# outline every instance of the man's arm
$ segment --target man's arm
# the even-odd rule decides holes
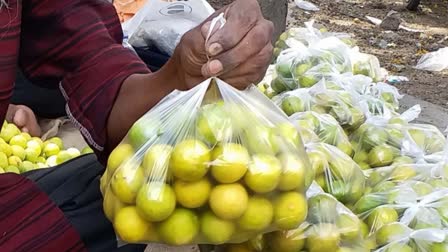
[[[99,0],[82,1],[56,0],[43,1],[31,0],[24,5],[23,31],[21,57],[22,68],[29,78],[35,82],[42,81],[55,84],[61,81],[61,88],[68,102],[67,113],[80,128],[88,143],[99,152],[108,152],[119,142],[133,123],[173,89],[187,89],[214,75],[223,75],[224,80],[241,89],[261,79],[271,59],[272,49],[270,39],[273,29],[272,24],[262,18],[261,12],[256,0],[239,0],[218,12],[224,12],[229,20],[224,29],[213,34],[210,39],[214,43],[205,45],[209,21],[184,35],[171,60],[160,70],[152,74],[136,55],[121,45],[122,37],[121,27],[114,9],[109,3]],[[212,57],[210,63],[206,56],[207,52]]]

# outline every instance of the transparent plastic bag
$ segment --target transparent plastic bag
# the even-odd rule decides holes
[[[403,131],[402,154],[410,156],[417,160],[417,162],[427,162],[430,155],[438,153],[444,151],[445,147],[447,143],[446,139],[440,130],[436,127],[432,125],[426,124],[408,124],[403,127]]]
[[[419,106],[414,106],[407,111],[400,115],[394,112],[383,103],[377,99],[370,98],[361,101],[360,105],[367,119],[359,128],[350,135],[350,140],[355,151],[354,157],[354,161],[359,164],[363,170],[380,167],[388,166],[405,156],[408,154],[402,151],[404,139],[404,133],[403,128],[407,127],[410,121],[414,120],[419,114],[421,110]]]
[[[422,57],[418,62],[416,68],[421,70],[434,71],[442,71],[447,68],[448,68],[448,47],[444,47],[446,48],[442,48],[437,51],[425,54]]]
[[[297,46],[293,48],[289,48],[281,52],[276,61],[275,68],[276,70],[275,75],[272,79],[271,84],[271,88],[278,94],[279,94],[285,91],[292,90],[296,89],[298,87],[296,82],[293,76],[293,65],[296,60],[308,57],[308,49],[304,45],[299,42]]]
[[[399,222],[413,229],[419,229],[434,228],[438,229],[447,228],[448,198],[448,188],[443,188],[427,187],[413,181],[408,181],[398,185],[388,185],[378,186],[368,192],[354,205],[353,209],[368,225],[370,229],[370,233],[378,235],[382,227],[390,223]]]
[[[122,24],[122,28],[129,35],[129,42],[132,46],[139,47],[147,47],[151,45],[155,45],[160,50],[168,55],[172,55],[176,46],[180,41],[181,37],[188,31],[199,25],[201,23],[215,11],[205,0],[176,2],[174,3],[168,1],[158,0],[150,0],[130,19]]]
[[[352,71],[354,75],[358,75],[358,74],[367,76],[372,78],[374,82],[384,81],[387,75],[387,71],[381,67],[378,58],[372,55],[359,52],[359,48],[357,46],[351,50],[350,56],[352,64]]]
[[[314,105],[313,98],[310,93],[310,89],[302,88],[291,91],[285,92],[279,95],[273,97],[272,101],[279,107],[289,116],[290,116],[296,113],[313,110],[316,109]]]
[[[155,242],[171,245],[202,244],[220,244],[230,242],[243,242],[261,233],[276,230],[284,230],[295,227],[305,220],[307,208],[304,193],[312,180],[312,171],[297,130],[280,110],[253,86],[241,92],[218,79],[210,79],[188,91],[176,91],[158,104],[134,124],[123,141],[110,155],[106,171],[102,178],[102,185],[104,196],[104,209],[121,240],[131,243],[146,243]]]
[[[351,71],[351,62],[349,57],[350,49],[347,45],[340,40],[334,37],[328,37],[330,38],[325,38],[312,45],[308,48],[308,53],[307,57],[296,57],[292,66],[292,75],[299,87],[309,87],[313,86],[323,78],[327,78],[330,76]]]
[[[274,252],[313,251],[337,251],[347,249],[350,251],[370,251],[367,244],[364,239],[368,233],[360,219],[335,198],[331,195],[324,192],[317,184],[313,183],[307,193],[308,203],[309,201],[307,222],[291,230],[285,231],[279,231],[266,234],[264,236],[265,251]]]
[[[306,150],[315,176],[315,180],[324,191],[331,194],[343,203],[355,203],[363,194],[365,186],[365,177],[359,166],[346,154],[334,146],[323,143],[312,143],[306,145]]]
[[[306,112],[298,113],[292,115],[289,120],[296,122],[300,125],[310,125],[310,127],[323,143],[329,144],[335,146],[348,155],[352,156],[354,151],[348,137],[345,132],[339,124],[331,115],[325,114],[319,114],[315,112],[310,111]]]
[[[379,248],[374,252],[396,252],[400,251],[419,252],[429,252],[446,251],[448,248],[448,244],[446,241],[447,235],[445,230],[435,229],[430,228],[426,229],[414,230],[400,223],[396,222],[385,225],[376,239],[377,243],[381,244]]]
[[[313,100],[315,104],[316,112],[318,108],[321,114],[329,114],[334,117],[345,130],[352,131],[356,129],[365,121],[365,116],[360,106],[359,108],[358,101],[356,95],[352,92],[344,90],[340,90],[332,89],[327,88],[329,82],[324,79],[311,89],[310,88],[310,93],[314,99]]]

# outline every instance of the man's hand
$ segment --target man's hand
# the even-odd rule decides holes
[[[15,124],[21,131],[26,132],[33,136],[41,136],[41,130],[36,118],[32,110],[26,106],[22,105],[14,105],[10,104],[8,108],[6,119],[7,121]]]
[[[271,41],[273,30],[273,24],[263,18],[260,8],[256,0],[237,0],[228,6],[218,11],[200,26],[185,34],[173,55],[173,59],[176,63],[180,81],[186,85],[185,88],[190,88],[204,80],[212,76],[218,76],[225,81],[238,88],[242,89],[253,83],[259,82],[262,78],[272,58],[272,52],[273,48]],[[205,40],[208,34],[212,18],[222,13],[227,21],[221,29],[215,29],[206,44]],[[209,54],[210,60],[206,59]]]

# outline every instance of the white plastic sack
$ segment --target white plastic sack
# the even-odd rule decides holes
[[[309,11],[319,11],[320,9],[314,4],[310,2],[302,0],[295,0],[295,4],[301,9]]]
[[[199,25],[201,23],[215,11],[205,0],[201,0],[178,2],[171,2],[160,0],[148,0],[144,7],[129,20],[124,22],[122,26],[124,33],[128,35],[130,44],[135,47],[146,47],[154,44],[158,49],[167,54],[172,55],[176,46],[180,41],[181,37],[188,31]]]
[[[428,53],[422,56],[422,57],[418,62],[416,68],[421,70],[434,71],[441,71],[448,68],[448,47],[446,47],[434,52]]]

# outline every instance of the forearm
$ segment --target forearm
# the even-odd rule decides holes
[[[178,76],[176,65],[173,59],[170,59],[163,68],[156,72],[147,74],[135,74],[128,77],[123,83],[110,113],[107,124],[107,147],[110,149],[114,148],[123,138],[132,125],[162,99],[175,89],[184,90],[185,86]]]

